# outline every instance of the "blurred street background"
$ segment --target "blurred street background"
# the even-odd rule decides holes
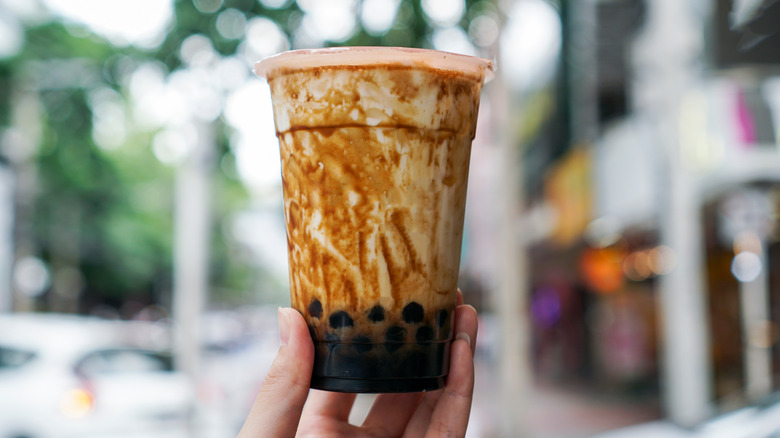
[[[467,302],[478,308],[481,322],[477,346],[477,386],[468,437],[780,437],[777,391],[780,383],[780,0],[0,0],[0,438],[117,437],[231,437],[239,430],[278,347],[276,308],[289,305],[287,261],[279,157],[267,84],[250,72],[255,61],[288,49],[356,45],[424,47],[496,59],[497,76],[484,88],[477,136],[473,144],[460,284]],[[356,422],[372,397],[360,396],[354,414]]]

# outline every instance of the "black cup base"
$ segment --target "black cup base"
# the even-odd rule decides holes
[[[353,393],[399,393],[420,392],[436,390],[443,388],[446,380],[446,376],[427,378],[403,379],[354,379],[314,376],[313,375],[310,388],[336,392]]]
[[[449,365],[450,340],[420,343],[399,342],[395,343],[367,343],[315,341],[315,357],[311,384],[311,388],[340,392],[365,393],[396,393],[429,391],[439,389],[444,386]]]

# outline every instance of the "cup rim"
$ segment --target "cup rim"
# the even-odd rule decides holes
[[[413,66],[422,66],[439,70],[446,70],[460,72],[465,75],[480,78],[482,82],[488,82],[493,78],[495,69],[493,61],[485,58],[430,49],[399,47],[369,46],[354,46],[311,49],[299,49],[287,51],[265,58],[255,64],[254,69],[256,75],[262,78],[269,79],[279,69],[285,69],[285,73],[318,67],[351,66],[393,64],[399,64]]]

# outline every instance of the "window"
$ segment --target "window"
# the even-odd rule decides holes
[[[171,371],[172,367],[171,361],[168,356],[149,351],[130,349],[113,349],[111,350],[102,350],[91,353],[82,360],[77,367],[77,372],[86,376],[106,374],[154,372]]]
[[[0,346],[0,369],[18,368],[24,365],[30,361],[35,357],[34,353],[27,351],[20,350],[8,347]]]

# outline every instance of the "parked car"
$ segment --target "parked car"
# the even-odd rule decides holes
[[[165,351],[150,347],[148,327],[139,324],[68,315],[38,314],[0,314],[0,438],[139,437],[185,437],[194,401],[194,392],[188,379],[173,369],[171,358]]]

